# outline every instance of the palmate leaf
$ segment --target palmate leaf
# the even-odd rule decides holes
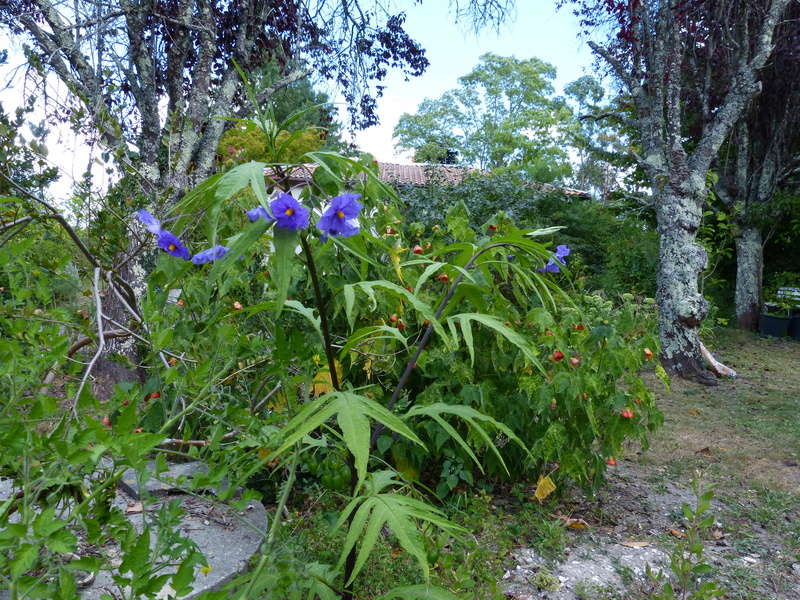
[[[449,415],[456,416],[466,423],[486,444],[495,455],[508,474],[508,470],[498,449],[486,431],[484,424],[503,434],[530,455],[529,450],[517,435],[506,425],[466,405],[435,403],[424,406],[413,406],[404,416],[405,421],[420,416],[426,416],[431,418],[445,430],[453,439],[472,459],[483,473],[483,468],[475,454],[463,438],[443,417]]]
[[[377,600],[461,600],[460,598],[447,590],[438,587],[425,584],[417,584],[419,585],[403,586],[394,588],[385,594],[379,596]]]
[[[345,344],[340,351],[340,360],[343,360],[353,348],[364,342],[383,339],[395,339],[402,343],[405,348],[408,349],[408,343],[406,337],[396,328],[383,325],[371,326],[361,328],[353,333],[347,340]]]
[[[347,317],[349,322],[354,322],[355,317],[353,313],[355,301],[354,289],[361,289],[371,301],[373,309],[378,306],[375,294],[375,288],[382,288],[398,296],[405,298],[420,315],[431,323],[436,333],[440,336],[447,347],[453,349],[453,342],[429,305],[421,300],[414,294],[404,288],[386,280],[376,280],[372,281],[364,281],[344,286],[344,291]]]
[[[354,458],[359,483],[365,479],[370,448],[370,436],[369,417],[424,448],[424,444],[400,418],[372,399],[355,393],[342,391],[327,394],[316,400],[309,403],[281,430],[284,439],[282,444],[270,458],[275,459],[296,443],[335,416],[342,433],[345,444]]]
[[[448,521],[442,512],[432,506],[410,497],[395,493],[385,492],[354,498],[340,514],[334,530],[339,528],[353,515],[344,543],[337,568],[341,568],[350,552],[360,537],[361,542],[352,574],[345,585],[353,581],[363,567],[384,526],[388,526],[404,550],[416,558],[427,581],[429,577],[429,567],[422,537],[418,528],[418,522],[428,523],[444,531],[455,533],[467,531]]]
[[[455,339],[457,340],[455,326],[456,321],[460,324],[467,348],[474,364],[474,353],[471,322],[474,321],[492,329],[504,337],[511,343],[522,351],[526,359],[544,374],[545,371],[535,354],[532,346],[525,337],[505,325],[504,322],[493,316],[480,313],[461,313],[448,317],[447,321]]]

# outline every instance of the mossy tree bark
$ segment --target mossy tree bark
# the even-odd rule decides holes
[[[735,294],[735,305],[737,324],[739,328],[754,331],[758,329],[758,320],[761,304],[761,295],[763,272],[763,255],[762,234],[755,225],[745,225],[740,228],[735,237],[737,268]]]
[[[708,304],[699,291],[698,280],[707,262],[707,252],[695,242],[707,196],[707,174],[722,145],[761,87],[757,77],[773,50],[773,36],[790,0],[767,0],[757,3],[735,0],[736,8],[729,10],[712,3],[695,12],[684,10],[681,4],[665,0],[641,0],[613,14],[621,28],[614,40],[604,45],[590,42],[592,49],[608,63],[633,100],[642,155],[638,158],[650,181],[660,237],[660,262],[657,279],[657,294],[662,363],[668,372],[705,383],[715,383],[715,379],[704,367],[698,328],[708,312]],[[597,15],[608,15],[607,3],[577,0],[589,22]],[[729,55],[726,70],[718,65],[718,51],[722,46]],[[734,29],[746,37],[731,43],[729,29]]]

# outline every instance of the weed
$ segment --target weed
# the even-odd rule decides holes
[[[682,507],[686,528],[685,537],[679,541],[671,554],[670,566],[676,582],[675,588],[670,581],[664,582],[665,576],[661,573],[654,573],[648,564],[645,571],[650,578],[662,588],[651,597],[655,600],[711,600],[725,593],[716,582],[703,580],[704,576],[712,572],[712,567],[705,562],[703,537],[704,533],[710,529],[714,522],[714,514],[708,514],[713,496],[713,491],[704,487],[701,475],[698,471],[692,481],[692,486],[696,499],[696,506],[694,510],[685,503]]]
[[[557,591],[561,585],[559,579],[546,568],[542,567],[531,579],[530,582],[539,589],[545,591]]]

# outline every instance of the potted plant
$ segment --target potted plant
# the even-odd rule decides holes
[[[791,311],[792,306],[782,299],[776,296],[771,296],[769,301],[764,303],[764,308],[759,317],[759,332],[763,335],[778,337],[783,337],[789,335],[789,327],[792,320]]]
[[[800,273],[787,271],[772,274],[765,296],[768,300],[765,304],[764,313],[779,319],[767,319],[766,328],[772,330],[777,327],[781,332],[784,321],[788,320],[786,333],[768,333],[762,329],[761,320],[759,322],[759,330],[766,335],[788,335],[796,339],[800,339]]]

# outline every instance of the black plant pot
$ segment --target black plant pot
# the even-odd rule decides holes
[[[792,318],[788,316],[779,316],[764,314],[759,315],[759,332],[764,335],[778,337],[783,337],[788,335],[789,326]]]
[[[790,322],[788,328],[788,335],[795,339],[800,340],[800,314],[795,314],[790,318]]]

